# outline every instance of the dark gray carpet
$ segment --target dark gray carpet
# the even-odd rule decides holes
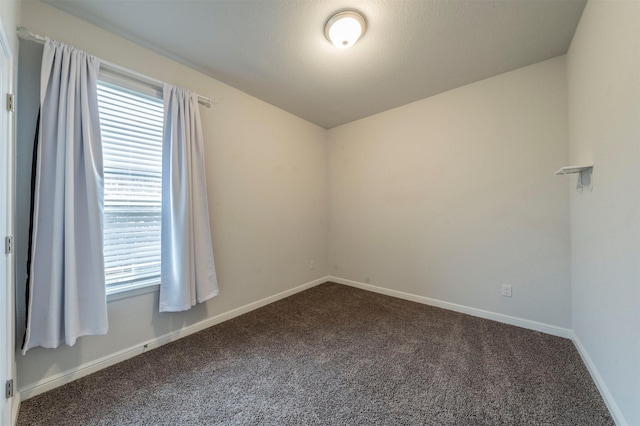
[[[139,356],[24,402],[20,411],[18,425],[155,425],[276,424],[281,425],[338,424],[383,425],[613,425],[609,414],[577,351],[569,340],[335,284],[327,283]]]

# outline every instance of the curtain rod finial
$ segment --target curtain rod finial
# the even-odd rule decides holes
[[[22,27],[22,26],[17,28],[17,33],[18,37],[27,40],[43,43],[46,41],[46,38],[32,33],[26,27]]]

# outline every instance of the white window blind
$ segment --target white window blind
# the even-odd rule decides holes
[[[149,95],[100,80],[98,84],[98,99],[104,163],[104,251],[107,294],[158,284],[160,280],[161,242],[161,190],[163,111],[163,100]]]

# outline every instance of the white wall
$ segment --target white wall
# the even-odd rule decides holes
[[[640,425],[640,104],[640,3],[629,1],[590,1],[586,7],[567,56],[570,156],[571,164],[593,163],[594,192],[581,194],[570,191],[571,228],[572,315],[574,332],[618,407],[610,407],[621,424]]]
[[[55,350],[33,349],[26,356],[18,355],[19,386],[24,388],[58,373],[241,306],[323,277],[326,273],[326,205],[325,130],[202,74],[42,3],[29,1],[23,3],[21,23],[32,31],[78,47],[106,60],[158,79],[182,86],[219,101],[212,109],[201,108],[204,133],[209,206],[215,258],[220,288],[220,296],[185,313],[157,314],[157,293],[108,303],[110,333],[105,337],[85,337],[72,348],[64,346]],[[17,143],[31,144],[32,132]],[[23,293],[24,280],[18,277],[18,292]],[[23,190],[30,184],[23,179],[16,184]],[[26,257],[26,245],[21,241],[21,254]],[[308,269],[310,260],[315,261],[315,270]],[[22,157],[23,166],[32,160]],[[18,210],[17,216],[29,214]]]
[[[329,130],[329,192],[330,196],[329,271],[333,276],[561,327],[570,327],[569,220],[566,178],[553,175],[567,160],[567,112],[564,56],[488,79]],[[500,297],[500,286],[504,283],[513,285],[513,298]]]
[[[0,3],[0,16],[5,30],[15,56],[17,53],[17,37],[16,30],[20,15],[20,0],[2,0]]]

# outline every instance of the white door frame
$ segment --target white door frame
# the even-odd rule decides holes
[[[14,275],[14,254],[5,254],[5,236],[13,236],[13,209],[14,187],[13,183],[14,167],[14,117],[15,113],[6,111],[6,93],[14,93],[13,76],[13,56],[12,47],[6,34],[4,25],[0,19],[0,160],[0,224],[0,425],[11,425],[15,423],[19,401],[14,383],[14,398],[5,399],[5,384],[7,380],[15,378],[15,335],[14,320],[15,316]]]

